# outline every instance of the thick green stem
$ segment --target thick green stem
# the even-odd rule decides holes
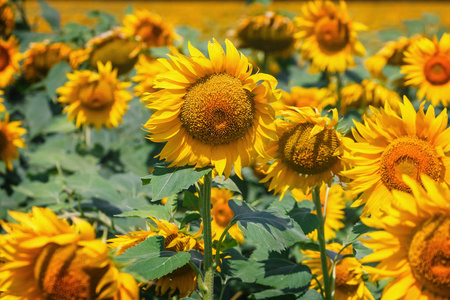
[[[204,283],[206,288],[203,294],[203,299],[213,300],[214,276],[214,263],[212,251],[212,244],[211,221],[211,176],[212,176],[210,171],[208,174],[204,176],[204,183],[200,185],[199,192],[199,203],[200,213],[202,217],[203,221],[204,254],[204,266],[205,270],[204,277]]]
[[[317,215],[319,219],[318,234],[319,248],[320,246],[321,261],[324,284],[325,300],[332,300],[332,295],[330,275],[328,269],[328,256],[326,250],[325,234],[324,229],[324,225],[325,219],[322,213],[322,207],[320,199],[320,187],[318,186],[313,189],[312,195],[313,197],[313,201],[315,205]]]

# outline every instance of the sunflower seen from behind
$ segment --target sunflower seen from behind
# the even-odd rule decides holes
[[[19,62],[21,60],[22,56],[19,51],[19,46],[18,41],[13,35],[7,40],[0,39],[0,89],[4,89],[9,85],[13,83],[15,79],[14,76],[20,73],[20,69]]]
[[[332,73],[339,72],[343,72],[347,69],[355,66],[354,56],[361,56],[365,55],[365,51],[364,47],[357,39],[357,31],[365,30],[366,26],[351,20],[348,15],[345,1],[340,1],[338,7],[334,2],[326,0],[322,1],[317,0],[315,1],[308,1],[302,8],[303,16],[299,16],[295,18],[298,29],[297,37],[301,43],[301,53],[304,60],[311,61],[311,71],[316,72],[327,71]]]
[[[117,77],[117,70],[112,68],[112,64],[109,62],[104,65],[101,63],[98,64],[98,72],[94,72],[89,70],[77,71],[67,74],[69,81],[63,86],[56,89],[59,96],[58,101],[64,106],[63,113],[68,113],[68,119],[71,121],[75,119],[75,123],[77,127],[91,125],[100,130],[103,126],[107,128],[117,127],[128,108],[128,102],[132,99],[132,95],[125,89],[131,85],[127,82],[121,82]]]
[[[4,38],[8,38],[12,32],[15,27],[15,13],[8,0],[0,0],[0,35]]]
[[[25,134],[28,131],[24,128],[20,127],[23,123],[20,121],[9,121],[9,114],[5,114],[4,120],[0,120],[0,157],[4,163],[7,169],[11,171],[13,168],[12,161],[19,158],[19,153],[18,148],[22,148],[26,147],[25,141],[21,136]]]
[[[155,142],[167,142],[158,157],[171,162],[170,166],[192,165],[196,167],[214,166],[219,176],[229,177],[233,166],[237,175],[242,179],[241,168],[249,166],[254,155],[265,157],[264,145],[270,139],[276,139],[273,110],[268,104],[279,99],[279,93],[275,88],[277,82],[274,77],[261,73],[252,75],[252,67],[245,56],[239,53],[232,43],[226,39],[226,53],[218,42],[214,40],[208,46],[210,60],[190,44],[190,57],[179,54],[159,61],[164,64],[168,71],[156,77],[154,87],[162,90],[150,94],[142,98],[153,113],[144,126],[149,132],[149,139]]]
[[[448,185],[438,183],[423,174],[420,183],[415,179],[404,176],[403,181],[411,190],[411,194],[400,191],[393,191],[395,202],[389,209],[385,210],[385,215],[377,218],[362,218],[363,223],[370,227],[378,229],[378,231],[367,233],[360,238],[364,245],[375,252],[361,259],[363,263],[379,263],[374,267],[366,267],[373,280],[393,278],[384,288],[381,299],[386,300],[396,299],[415,300],[442,300],[450,298],[450,195]]]
[[[450,130],[447,126],[448,118],[446,108],[436,117],[434,107],[430,105],[425,113],[423,102],[417,113],[409,100],[405,97],[403,103],[399,103],[400,114],[396,113],[387,102],[380,110],[371,107],[373,118],[365,118],[364,123],[355,122],[355,127],[351,129],[356,142],[347,143],[347,147],[349,151],[344,160],[351,165],[350,169],[341,173],[353,180],[347,185],[355,196],[360,196],[351,206],[358,206],[365,204],[362,215],[376,214],[380,212],[380,208],[390,205],[393,200],[392,192],[396,190],[411,192],[410,188],[404,181],[402,175],[410,176],[419,183],[421,183],[421,174],[425,174],[438,182],[450,183]]]
[[[417,98],[429,101],[435,106],[440,103],[446,107],[450,102],[450,33],[444,33],[439,41],[435,36],[432,40],[424,37],[414,42],[405,53],[404,64],[401,68],[401,72],[405,75],[405,84],[409,86],[418,87]]]
[[[297,86],[292,87],[290,92],[282,91],[282,96],[280,100],[274,105],[275,109],[283,107],[278,104],[288,105],[286,106],[303,107],[308,106],[316,108],[320,110],[324,108],[329,105],[335,105],[337,100],[334,92],[329,88],[317,88],[313,87],[309,88],[305,88]]]
[[[6,234],[0,236],[0,253],[2,257],[3,263],[0,269],[0,291],[2,291],[2,297],[39,300],[52,299],[66,300],[73,299],[84,299],[89,300],[102,299],[125,300],[139,300],[139,291],[135,281],[131,275],[120,272],[108,257],[108,246],[100,240],[95,239],[95,230],[88,222],[77,218],[71,226],[67,221],[59,218],[48,208],[33,207],[31,213],[26,213],[10,211],[11,216],[17,223],[0,222]]]

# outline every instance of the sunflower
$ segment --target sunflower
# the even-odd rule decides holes
[[[127,82],[120,82],[117,78],[117,70],[112,70],[112,64],[109,62],[104,65],[99,62],[98,67],[98,73],[89,70],[77,71],[67,75],[69,80],[64,86],[57,89],[60,96],[57,101],[66,105],[62,113],[68,113],[68,117],[70,121],[76,118],[76,126],[87,125],[93,125],[99,130],[104,126],[107,128],[117,127],[128,107],[127,103],[132,99],[132,95],[125,89],[131,84]]]
[[[381,85],[369,80],[370,79],[365,79],[359,84],[356,83],[345,86],[341,91],[342,95],[341,109],[341,113],[345,114],[348,108],[361,108],[365,109],[369,106],[379,107],[383,106],[386,101],[388,101],[390,105],[395,111],[399,111],[399,104],[401,101],[400,96],[395,92],[388,89]]]
[[[277,126],[278,141],[271,141],[268,145],[266,150],[268,155],[275,158],[267,171],[267,176],[261,182],[270,182],[269,187],[269,191],[274,190],[275,193],[281,193],[281,198],[289,188],[291,190],[297,188],[301,189],[304,193],[308,193],[311,187],[319,186],[323,183],[331,184],[333,177],[342,170],[341,157],[343,150],[342,138],[339,132],[332,128],[338,123],[338,114],[336,109],[332,109],[333,115],[332,119],[327,117],[323,117],[311,107],[306,107],[298,108],[289,106],[287,110],[280,111],[281,118],[277,118],[275,122]]]
[[[348,185],[355,195],[362,193],[352,206],[366,204],[363,211],[363,216],[379,212],[380,208],[389,204],[393,201],[392,190],[399,190],[407,192],[411,191],[402,178],[403,173],[410,176],[420,183],[420,174],[426,174],[436,181],[450,184],[450,131],[447,127],[448,119],[446,109],[436,118],[433,106],[429,106],[428,111],[424,112],[423,102],[417,113],[409,100],[405,96],[404,103],[398,103],[402,114],[398,115],[387,102],[384,109],[378,110],[372,107],[373,120],[365,119],[364,124],[355,122],[356,129],[352,127],[352,133],[357,142],[346,144],[351,154],[345,155],[345,159],[353,168],[341,173],[353,180]]]
[[[37,300],[54,299],[138,299],[139,292],[135,281],[129,274],[120,273],[108,256],[108,247],[100,240],[95,240],[95,231],[90,224],[80,219],[75,220],[72,227],[66,220],[60,219],[48,208],[33,207],[31,213],[26,213],[10,211],[10,215],[19,223],[7,223],[1,220],[1,225],[7,234],[0,236],[0,249],[4,262],[0,268],[0,289],[3,293],[2,298],[6,296]]]
[[[387,65],[396,66],[400,66],[404,64],[404,54],[407,49],[413,42],[417,40],[420,36],[416,35],[408,38],[406,37],[401,37],[395,41],[390,41],[385,44],[376,54],[368,58],[365,62],[365,66],[369,71],[372,77],[386,80],[386,76],[383,74],[382,69]]]
[[[374,299],[370,292],[365,285],[362,276],[364,272],[360,261],[353,257],[353,251],[351,243],[348,247],[344,248],[340,243],[332,243],[326,245],[327,250],[338,253],[343,257],[338,260],[334,267],[335,287],[334,300],[372,300]],[[323,287],[323,276],[320,256],[320,252],[309,250],[304,250],[303,253],[308,258],[302,262],[311,269],[311,273],[315,276]],[[331,274],[332,268],[332,262],[330,258],[327,258],[328,268]],[[313,280],[310,287],[312,289],[317,289],[318,285],[317,281]]]
[[[381,230],[365,234],[361,239],[364,245],[375,251],[361,260],[364,263],[374,263],[379,262],[375,268],[366,268],[374,280],[394,277],[383,290],[382,299],[411,299],[442,300],[450,298],[450,267],[449,263],[450,251],[450,191],[447,185],[436,183],[434,179],[422,175],[420,184],[416,179],[404,176],[403,180],[412,192],[393,191],[393,195],[396,200],[383,216],[378,218],[363,218],[362,221],[369,226]]]
[[[150,132],[149,139],[155,142],[167,142],[158,157],[172,162],[170,166],[196,165],[194,167],[204,167],[212,164],[219,175],[229,176],[233,165],[237,175],[242,179],[241,168],[250,165],[254,152],[265,157],[264,144],[267,140],[276,138],[273,109],[267,104],[278,99],[280,94],[275,88],[277,82],[275,78],[269,75],[260,73],[251,76],[252,68],[245,56],[239,53],[231,42],[226,39],[226,55],[220,44],[215,40],[208,45],[210,60],[195,48],[189,45],[191,57],[181,55],[171,56],[171,60],[159,59],[170,70],[157,76],[153,87],[163,89],[144,97],[148,108],[154,110],[153,114],[144,126]]]
[[[0,90],[0,113],[3,112],[7,111],[6,110],[6,109],[2,102],[4,101],[3,96],[4,92]]]
[[[27,130],[21,127],[21,121],[9,121],[9,114],[6,113],[4,121],[0,120],[0,156],[9,171],[13,169],[12,160],[19,158],[18,152],[18,148],[22,148],[26,147],[25,141],[20,137],[25,134]]]
[[[355,65],[353,55],[361,56],[365,55],[365,50],[363,46],[357,39],[357,31],[367,29],[364,25],[356,22],[352,22],[348,16],[346,3],[341,0],[339,8],[332,1],[309,1],[303,7],[303,17],[296,17],[295,21],[298,27],[298,32],[296,36],[302,43],[301,48],[302,58],[312,62],[311,71],[343,72],[347,69]]]
[[[405,53],[405,64],[401,68],[401,72],[406,75],[406,80],[405,84],[419,88],[416,96],[420,99],[425,98],[435,106],[441,103],[446,107],[450,102],[450,34],[444,33],[439,42],[436,37],[432,40],[425,38],[421,38],[411,45]]]
[[[20,72],[19,62],[22,56],[19,51],[19,46],[18,41],[13,35],[7,40],[0,39],[0,88],[3,89],[5,88],[14,81],[14,75]]]
[[[9,37],[15,27],[15,18],[14,11],[10,5],[9,6],[8,0],[0,0],[0,35],[5,38]]]
[[[325,230],[325,240],[330,240],[336,238],[336,231],[337,231],[345,226],[343,222],[345,215],[344,209],[346,208],[346,200],[344,196],[344,191],[341,185],[335,184],[329,187],[324,183],[320,186],[320,198],[322,206],[322,213],[325,218],[324,228]],[[300,189],[294,189],[290,192],[297,201],[301,201],[306,199],[312,201],[312,193],[304,194]],[[309,238],[315,241],[317,240],[317,230],[315,230],[307,235]],[[314,210],[313,214],[317,214]]]
[[[212,226],[215,230],[215,240],[218,240],[226,228],[229,224],[234,215],[234,213],[228,205],[228,201],[233,198],[233,192],[227,189],[221,188],[217,188],[213,187],[211,191],[211,198],[212,208],[211,212],[212,220]],[[237,224],[233,224],[228,231],[228,232],[237,242],[242,244],[244,241],[244,237],[242,232],[239,228]]]
[[[138,60],[137,64],[135,65],[136,75],[131,79],[138,84],[134,87],[135,95],[140,98],[145,93],[151,93],[157,91],[154,87],[154,81],[155,77],[159,74],[167,71],[166,67],[160,62],[157,59],[143,55],[141,55]]]
[[[145,240],[147,237],[157,235],[164,237],[164,248],[168,251],[179,252],[184,251],[195,250],[203,254],[204,250],[203,240],[199,240],[201,228],[195,235],[186,230],[181,231],[176,224],[171,223],[165,220],[160,220],[150,217],[158,227],[154,227],[149,224],[150,230],[146,231],[143,230],[131,232],[125,235],[118,235],[114,238],[108,240],[110,247],[118,249],[120,255],[130,248]],[[180,298],[187,297],[197,288],[197,276],[189,264],[183,266],[160,278],[153,280],[156,281],[156,296],[164,295],[168,292],[169,299],[178,289]]]
[[[272,55],[284,57],[291,55],[296,48],[299,40],[295,37],[296,30],[294,22],[288,17],[269,11],[264,14],[244,19],[236,30],[235,34],[240,43],[238,47],[241,48],[250,48],[263,51]]]
[[[274,106],[276,109],[281,108],[285,105],[289,106],[300,107],[310,106],[317,109],[321,110],[325,107],[329,105],[335,105],[337,100],[335,94],[328,88],[314,88],[292,87],[290,93],[282,90],[282,96],[280,100]]]
[[[52,67],[56,64],[62,61],[69,61],[69,57],[72,51],[72,48],[62,43],[51,43],[47,40],[39,43],[30,43],[29,49],[24,54],[24,60],[22,64],[22,68],[24,77],[28,82],[35,82],[40,81],[45,78]]]
[[[151,12],[145,9],[138,10],[133,14],[129,14],[124,17],[123,22],[124,26],[121,30],[126,36],[135,37],[143,46],[143,48],[169,46],[173,44],[174,40],[178,38],[178,36],[171,25],[165,22],[160,15]]]

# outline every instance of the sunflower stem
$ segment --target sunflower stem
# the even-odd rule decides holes
[[[203,292],[203,299],[212,300],[214,294],[213,290],[214,286],[214,261],[212,251],[211,209],[211,190],[212,184],[211,182],[212,172],[210,172],[203,177],[203,184],[200,185],[199,192],[199,208],[203,221],[203,228],[204,250],[204,271],[205,269],[204,278],[205,289]]]
[[[84,137],[86,150],[88,150],[90,149],[91,137],[91,129],[89,125],[82,127],[84,128],[84,132],[85,136]]]
[[[325,299],[328,300],[332,300],[331,285],[330,275],[328,269],[328,256],[326,250],[325,236],[324,227],[325,219],[322,213],[322,207],[320,199],[320,187],[316,186],[312,191],[313,201],[315,205],[317,215],[319,219],[318,234],[318,238],[321,257],[322,272],[324,281],[324,285]]]

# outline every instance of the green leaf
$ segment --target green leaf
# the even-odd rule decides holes
[[[304,295],[297,299],[302,300],[323,300],[323,298],[321,294],[316,290],[312,289],[309,289]]]
[[[211,171],[210,167],[199,169],[195,169],[191,166],[180,167],[172,168],[168,168],[164,166],[160,165],[155,167],[152,176],[151,183],[153,198],[153,200],[159,200],[166,197],[170,196],[188,188],[199,180],[205,175]]]
[[[152,280],[157,279],[185,265],[189,262],[190,256],[190,252],[178,252],[166,251],[164,248],[164,237],[160,236],[152,236],[128,250],[122,255],[115,258],[119,262],[128,264],[125,268],[125,272],[134,273],[140,276],[146,280]]]
[[[185,214],[184,218],[182,219],[180,223],[180,227],[184,227],[184,225],[193,221],[201,218],[201,217],[200,213],[197,212],[187,211]]]
[[[248,205],[243,201],[232,199],[228,202],[228,204],[235,214],[231,222],[238,221],[246,239],[250,239],[262,247],[267,247],[273,251],[279,252],[287,247],[303,240],[309,240],[304,234],[299,225],[290,218],[282,214],[278,210],[272,209],[268,209],[265,211],[258,211]]]
[[[52,133],[68,133],[72,132],[76,130],[76,127],[74,123],[69,121],[66,115],[60,115],[53,117],[48,125],[43,129],[43,133],[45,134]]]
[[[32,138],[42,133],[51,121],[52,115],[46,94],[42,92],[38,92],[36,93],[30,93],[26,95],[25,100],[26,101],[24,113],[27,121],[29,130],[28,134]]]
[[[185,207],[192,210],[199,210],[199,198],[195,195],[192,193],[188,191],[185,191],[184,194],[183,203],[183,207]]]
[[[313,214],[312,214],[310,209],[302,208],[294,208],[289,214],[289,216],[295,220],[301,227],[304,233],[307,234],[311,233],[313,231],[318,228],[319,222],[317,215]]]
[[[96,34],[100,34],[110,29],[115,25],[116,21],[116,17],[113,15],[105,12],[99,11],[92,11],[87,13],[88,18],[94,18],[99,20],[95,27]]]
[[[153,204],[155,205],[150,205],[142,207],[140,207],[134,210],[121,213],[122,214],[114,215],[117,217],[130,217],[147,218],[150,216],[159,219],[170,219],[170,212],[168,208],[164,205],[159,205]]]
[[[378,230],[370,227],[369,227],[360,221],[358,221],[353,227],[351,232],[348,236],[345,242],[345,244],[349,244],[352,243],[357,240],[359,236],[365,233],[366,233]]]
[[[238,192],[236,193],[242,194],[242,193],[239,188],[234,181],[229,178],[225,180],[215,180],[219,178],[218,177],[212,182],[212,186],[215,187],[227,189],[233,192]]]
[[[57,96],[56,89],[64,85],[68,80],[66,74],[71,72],[72,69],[67,61],[61,61],[53,66],[50,70],[47,76],[44,81],[44,83],[47,93],[50,98],[56,98]]]
[[[265,6],[268,6],[271,2],[271,0],[247,0],[247,5],[249,5],[253,3],[260,3]]]
[[[61,18],[59,12],[54,8],[47,3],[43,1],[38,1],[41,11],[42,16],[51,27],[54,31],[60,29],[61,22]]]

